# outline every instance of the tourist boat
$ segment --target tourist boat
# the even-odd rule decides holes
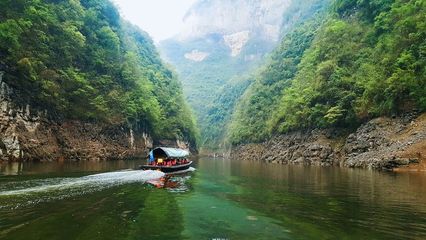
[[[141,165],[139,169],[146,170],[157,170],[161,171],[165,173],[173,173],[182,172],[189,169],[193,161],[189,161],[188,158],[190,153],[186,150],[174,148],[158,147],[150,151],[147,164],[145,165]]]

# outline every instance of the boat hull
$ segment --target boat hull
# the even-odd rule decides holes
[[[188,162],[190,163],[174,166],[161,166],[143,165],[139,167],[139,168],[143,170],[157,170],[161,171],[165,173],[170,173],[177,172],[189,169],[192,163],[192,161]]]

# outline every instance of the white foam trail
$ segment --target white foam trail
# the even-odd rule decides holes
[[[148,170],[144,171],[140,170],[136,170],[132,171],[124,171],[96,174],[78,178],[48,179],[40,186],[36,186],[22,189],[5,191],[0,192],[0,196],[11,196],[24,195],[47,192],[56,191],[71,190],[73,189],[83,191],[91,191],[124,184],[142,182],[142,183],[151,180],[158,179],[164,176],[164,173],[157,171]]]
[[[176,175],[185,173],[194,172],[196,169],[192,167],[188,167],[190,168],[184,170],[168,173],[165,174],[167,175]]]

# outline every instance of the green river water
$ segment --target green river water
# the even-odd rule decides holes
[[[354,169],[293,166],[278,165],[253,162],[201,158],[195,161],[196,171],[170,179],[177,185],[172,188],[156,188],[144,181],[158,176],[158,172],[120,171],[134,168],[144,161],[129,161],[61,163],[19,164],[0,165],[0,239],[203,239],[426,239],[426,173],[393,173]]]

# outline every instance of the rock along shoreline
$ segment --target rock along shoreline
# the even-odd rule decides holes
[[[354,132],[349,134],[346,130],[331,129],[325,130],[299,131],[276,136],[265,142],[254,144],[245,144],[233,147],[230,154],[231,158],[242,160],[255,160],[273,163],[328,166],[353,167],[386,170],[399,170],[408,169],[414,171],[426,171],[425,163],[426,159],[426,114],[419,115],[412,113],[399,117],[389,118],[383,117],[374,119],[361,126]]]

